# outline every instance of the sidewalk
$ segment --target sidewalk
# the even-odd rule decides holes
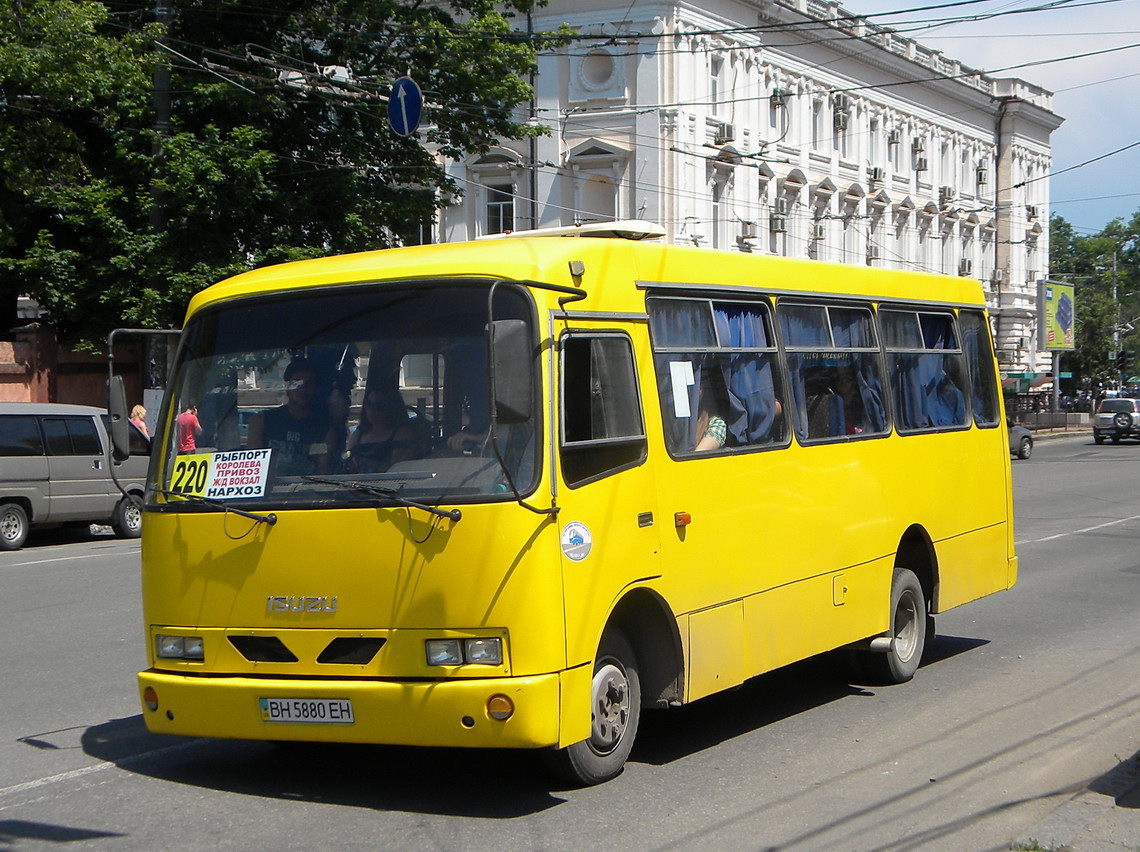
[[[1137,753],[1091,783],[1087,788],[1059,806],[1035,827],[1024,840],[1011,848],[1026,850],[1052,850],[1070,852],[1135,852],[1140,849],[1140,753]]]
[[[1060,805],[1012,848],[1023,850],[1048,850],[1052,852],[1140,852],[1140,753],[1137,753],[1091,783],[1082,791]],[[1092,438],[1092,427],[1085,429],[1033,431],[1034,440],[1070,437]]]

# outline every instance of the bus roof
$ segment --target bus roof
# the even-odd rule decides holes
[[[876,300],[924,301],[984,306],[984,293],[977,279],[691,247],[590,236],[567,238],[518,235],[511,239],[462,242],[398,248],[326,257],[258,268],[226,280],[196,294],[191,301],[186,318],[210,304],[234,298],[302,288],[373,282],[393,282],[454,277],[532,281],[581,288],[586,296],[573,304],[576,310],[644,311],[643,286],[664,285],[775,293],[813,293],[854,296]]]

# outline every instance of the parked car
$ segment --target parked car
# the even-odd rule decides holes
[[[149,438],[130,424],[131,456],[122,463],[113,462],[110,450],[109,417],[103,409],[76,405],[24,403],[0,403],[0,550],[15,550],[22,547],[31,528],[98,523],[111,524],[118,536],[136,538],[141,532],[143,489],[150,449]],[[111,468],[129,493],[125,497],[112,480]]]
[[[1033,439],[1032,432],[1027,428],[1007,420],[1009,444],[1011,454],[1021,459],[1029,459],[1033,449]]]
[[[1094,417],[1093,428],[1093,436],[1096,444],[1101,444],[1107,439],[1111,439],[1114,444],[1125,438],[1140,438],[1140,400],[1122,397],[1103,399]]]

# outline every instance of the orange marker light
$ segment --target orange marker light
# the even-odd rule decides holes
[[[677,512],[674,517],[675,519],[675,526],[679,528],[689,525],[692,521],[691,515],[686,512]]]
[[[487,710],[489,715],[495,720],[504,721],[510,718],[514,712],[514,707],[513,702],[507,695],[497,694],[489,698],[487,704]]]

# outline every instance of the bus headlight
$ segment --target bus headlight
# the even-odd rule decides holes
[[[158,634],[156,638],[156,657],[164,659],[204,660],[204,649],[202,637],[176,636]]]
[[[465,658],[468,663],[498,666],[502,664],[502,647],[500,638],[484,638],[466,639],[464,643]]]
[[[426,640],[425,644],[428,664],[432,666],[454,666],[466,664],[495,666],[501,665],[503,660],[502,641],[498,636],[489,638],[451,639],[440,639]]]
[[[440,640],[426,640],[427,663],[432,666],[459,665],[463,664],[462,643],[457,639],[444,639]]]

